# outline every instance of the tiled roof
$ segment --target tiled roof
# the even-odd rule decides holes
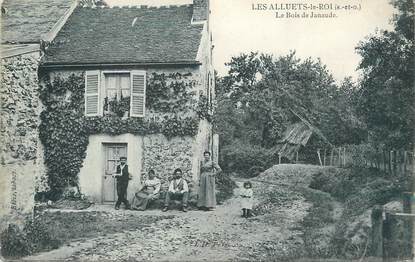
[[[195,62],[201,39],[203,25],[197,24],[191,24],[192,10],[191,5],[154,8],[156,7],[131,7],[95,8],[77,7],[67,21],[47,50],[42,62],[49,65],[82,64],[156,63]]]
[[[70,0],[4,0],[2,6],[5,9],[6,13],[1,15],[1,43],[30,43],[39,42],[42,35],[47,33],[65,12],[70,8],[72,1]]]

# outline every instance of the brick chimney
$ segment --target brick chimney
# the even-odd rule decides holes
[[[207,21],[209,17],[209,0],[193,0],[193,21],[196,22]]]

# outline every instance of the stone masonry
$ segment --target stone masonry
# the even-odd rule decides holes
[[[3,229],[8,218],[12,217],[15,222],[24,221],[17,219],[32,213],[34,205],[35,182],[35,178],[38,172],[42,169],[43,163],[43,153],[39,150],[38,129],[40,106],[38,95],[38,81],[37,72],[39,57],[39,52],[32,52],[2,59],[1,75],[2,83],[0,92],[1,98],[0,133],[1,140],[0,147],[1,154],[0,159],[0,197],[1,201],[0,214],[3,219],[0,222],[0,229]]]
[[[176,137],[169,140],[163,135],[150,135],[148,136],[144,136],[143,143],[144,152],[143,163],[143,171],[148,173],[148,170],[153,169],[161,180],[163,188],[167,190],[168,184],[168,179],[172,177],[173,173],[176,168],[182,169],[184,178],[188,181],[192,181],[192,162],[193,154],[192,149],[193,141],[193,137]]]

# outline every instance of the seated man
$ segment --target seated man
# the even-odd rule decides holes
[[[182,170],[178,167],[174,172],[173,180],[170,183],[168,191],[166,194],[165,202],[164,207],[162,211],[164,212],[168,210],[170,201],[172,199],[177,200],[181,200],[182,202],[182,210],[183,212],[187,212],[187,208],[188,192],[188,186],[186,180],[182,178]]]

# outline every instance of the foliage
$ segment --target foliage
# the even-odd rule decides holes
[[[367,190],[375,192],[377,189],[379,184],[384,184],[384,189],[394,194],[397,195],[401,192],[401,187],[397,180],[388,176],[379,170],[372,168],[355,167],[350,169],[332,169],[331,171],[321,172],[313,176],[313,179],[310,185],[311,188],[320,190],[329,193],[334,197],[341,201],[347,201],[350,199],[360,195],[361,198],[365,193],[360,192]],[[385,196],[388,200],[392,196],[385,192]],[[362,197],[367,200],[371,194],[369,191],[368,196]],[[375,198],[375,202],[378,201],[382,202],[380,198]]]
[[[374,144],[367,143],[363,143],[365,144],[355,145],[350,145],[346,147],[347,152],[349,152],[353,166],[358,167],[364,167],[366,166],[366,162],[371,163],[376,163],[376,164],[380,161],[379,157],[382,153],[382,149],[380,148],[376,148],[372,145]]]
[[[332,197],[328,193],[317,190],[313,190],[308,188],[304,188],[303,193],[307,200],[313,203],[307,214],[303,219],[301,223],[304,229],[304,237],[303,235],[305,249],[308,257],[323,258],[328,258],[333,256],[334,249],[328,248],[331,238],[330,231],[327,232],[324,228],[332,226],[335,222],[334,215],[334,206]]]
[[[184,112],[185,111],[194,110],[195,100],[196,95],[193,90],[195,83],[195,81],[187,79],[191,76],[191,73],[182,74],[178,73],[172,73],[167,75],[163,73],[160,74],[156,73],[152,73],[151,77],[148,79],[146,93],[146,104],[148,105],[148,109],[153,110],[157,112],[172,113]]]
[[[274,148],[289,125],[302,120],[298,116],[304,119],[320,130],[322,135],[335,146],[347,143],[360,143],[364,137],[363,126],[356,116],[352,104],[355,85],[350,78],[345,79],[340,85],[336,84],[331,74],[320,60],[314,60],[310,58],[303,60],[296,58],[294,51],[287,55],[278,57],[265,54],[251,53],[233,57],[228,64],[229,68],[228,75],[217,79],[217,94],[218,106],[215,113],[214,126],[221,136],[221,155],[233,152],[228,147],[237,141],[240,143],[254,145],[269,149]],[[308,145],[310,150],[315,152],[317,148],[328,147],[327,143],[318,135],[314,135],[312,144]],[[245,167],[245,173],[250,168]],[[223,156],[228,159],[232,157]]]
[[[32,219],[27,221],[23,231],[27,234],[27,237],[32,246],[32,253],[49,250],[58,248],[62,243],[57,239],[53,235],[53,234],[47,224],[42,223],[36,219]]]
[[[214,109],[212,103],[208,101],[208,100],[207,96],[203,95],[200,95],[199,98],[197,110],[197,113],[200,119],[205,119],[210,122],[214,121],[213,120],[214,113]]]
[[[124,97],[122,95],[119,101],[115,96],[112,100],[108,101],[108,97],[104,97],[104,112],[109,111],[108,113],[115,113],[118,117],[122,117],[124,116],[126,112],[128,112],[127,116],[129,116],[130,105],[130,101],[131,101],[130,97]]]
[[[272,150],[253,145],[248,146],[239,140],[235,140],[234,144],[228,145],[222,149],[221,153],[223,154],[220,163],[221,167],[227,172],[235,172],[240,174],[244,176],[251,177],[257,176],[261,172],[272,166],[275,160],[275,156],[273,156]]]
[[[109,101],[108,103],[115,114],[101,117],[84,117],[84,75],[72,75],[67,78],[56,77],[52,83],[46,76],[40,88],[40,98],[45,107],[41,114],[40,133],[40,138],[44,148],[44,155],[47,168],[48,183],[54,194],[55,201],[62,192],[63,187],[77,185],[77,176],[85,157],[90,135],[97,134],[119,135],[126,133],[130,133],[138,135],[163,134],[168,138],[176,136],[193,136],[197,133],[199,120],[203,117],[203,109],[198,108],[192,94],[188,89],[193,87],[194,82],[186,79],[191,75],[175,73],[168,75],[153,73],[147,82],[146,103],[149,110],[153,110],[152,114],[166,113],[160,117],[130,118],[121,118],[129,108],[129,98],[125,97],[118,101]]]
[[[334,220],[335,231],[331,233],[331,243],[327,250],[337,257],[354,258],[362,256],[366,245],[370,243],[370,208],[376,205],[383,205],[400,196],[402,191],[396,180],[390,178],[385,174],[373,168],[352,168],[348,169],[330,168],[313,175],[310,185],[310,189],[305,190],[307,199],[312,200],[313,204],[311,211],[304,221],[307,231],[311,225],[307,223],[320,217],[323,221],[331,222],[324,218],[326,211],[322,209],[318,210],[318,207],[325,207],[323,203],[331,198],[335,198],[344,208],[340,216]],[[326,198],[315,198],[306,191],[319,192]]]
[[[393,0],[392,4],[400,11],[394,18],[394,31],[380,31],[361,42],[356,48],[361,57],[359,68],[363,73],[363,78],[361,82],[361,87],[357,94],[357,107],[368,127],[370,142],[374,141],[386,148],[392,149],[401,148],[413,148],[414,128],[415,123],[414,119],[415,111],[413,104],[415,96],[414,82],[415,78],[414,69],[415,62],[414,29],[414,6],[412,0]]]
[[[222,172],[217,176],[215,181],[216,183],[217,190],[216,197],[218,204],[222,203],[226,200],[233,196],[233,191],[237,186],[234,180],[231,178],[229,173],[226,173]]]
[[[41,121],[39,129],[39,133],[41,141],[44,147],[44,156],[47,169],[50,188],[59,191],[59,188],[76,183],[76,177],[86,155],[86,148],[88,144],[88,135],[84,127],[84,122],[83,111],[84,107],[83,99],[84,81],[82,76],[71,75],[66,81],[60,78],[56,78],[53,83],[46,80],[44,85],[40,85],[40,98],[45,107],[40,116]]]
[[[17,226],[13,224],[9,224],[7,229],[1,233],[1,254],[6,257],[16,257],[29,255],[32,251],[32,247],[30,242],[27,238],[26,234]]]

